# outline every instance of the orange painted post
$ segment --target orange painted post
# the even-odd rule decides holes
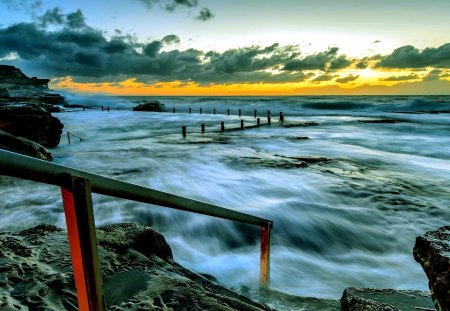
[[[270,251],[271,229],[271,224],[266,225],[268,226],[261,227],[260,232],[261,236],[260,253],[260,289],[268,289],[270,286]]]
[[[76,288],[79,310],[96,311],[104,311],[104,302],[102,290],[102,277],[100,269],[100,264],[98,252],[90,184],[88,180],[80,177],[75,177],[67,174],[63,176],[64,180],[64,185],[61,189],[67,228]]]

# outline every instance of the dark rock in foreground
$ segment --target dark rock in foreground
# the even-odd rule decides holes
[[[159,112],[164,112],[165,110],[165,105],[156,100],[152,100],[154,101],[149,101],[134,107],[133,106],[133,111],[140,111]]]
[[[419,291],[407,290],[380,289],[362,288],[356,288],[350,287],[345,290],[341,299],[341,307],[342,311],[399,311],[434,310],[433,303],[429,293]]]
[[[162,235],[145,226],[134,224],[116,224],[97,229],[105,299],[108,310],[263,310],[271,309],[228,290],[200,275],[186,269],[173,261],[171,249]],[[71,260],[66,232],[54,226],[42,225],[16,233],[0,233],[0,287],[0,306],[6,310],[77,310],[77,301],[72,271]]]
[[[417,237],[413,252],[415,260],[420,263],[429,279],[429,285],[432,297],[438,310],[446,311],[450,311],[450,226],[446,226],[434,231],[428,231],[425,235]]]
[[[16,106],[11,105],[7,106],[0,106],[0,130],[3,130],[13,135],[29,139],[42,145],[49,148],[56,147],[59,143],[62,132],[63,124],[43,108],[31,105],[18,105]]]
[[[4,131],[0,130],[0,149],[2,149],[18,153],[39,159],[44,160],[51,161],[52,157],[51,153],[45,148],[39,144],[27,139],[19,137],[14,136]]]

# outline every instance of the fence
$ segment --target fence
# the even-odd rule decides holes
[[[210,204],[106,177],[88,172],[32,158],[7,151],[0,150],[0,174],[23,179],[59,186],[61,190],[68,234],[78,302],[80,310],[104,310],[104,304],[100,266],[98,254],[96,235],[91,193],[95,193],[187,211],[240,222],[259,226],[261,238],[260,255],[260,288],[268,288],[270,284],[270,245],[272,221]]]

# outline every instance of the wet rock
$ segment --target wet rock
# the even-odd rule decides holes
[[[342,311],[401,311],[426,310],[430,311],[434,310],[432,301],[429,293],[419,291],[407,290],[359,288],[350,287],[345,290],[341,299],[341,307]]]
[[[25,138],[31,140],[49,148],[56,147],[59,143],[62,132],[63,124],[43,108],[31,105],[10,105],[6,106],[0,106],[0,129],[5,131],[13,135]]]
[[[364,123],[377,123],[388,124],[393,123],[404,122],[404,121],[392,119],[366,119],[362,120],[358,120],[357,122]]]
[[[7,89],[2,87],[0,87],[0,98],[9,98],[9,93]]]
[[[270,308],[231,291],[200,275],[185,268],[173,261],[172,252],[164,237],[148,227],[136,224],[116,224],[103,227],[97,229],[97,235],[103,282],[104,295],[108,310],[244,310],[271,310]],[[0,283],[2,287],[0,294],[0,303],[5,306],[14,306],[21,310],[77,310],[77,301],[67,236],[67,232],[51,225],[42,225],[16,233],[0,232]]]
[[[332,160],[324,157],[301,157],[278,155],[264,155],[260,156],[250,157],[245,157],[235,158],[230,161],[233,163],[242,163],[246,165],[263,167],[272,168],[293,169],[298,168],[306,168],[312,165],[320,165],[329,163]]]
[[[4,131],[0,130],[0,149],[2,149],[18,153],[39,159],[43,160],[52,161],[52,155],[46,148],[39,144],[30,140],[23,138],[14,136]]]
[[[446,226],[434,231],[430,231],[422,236],[417,237],[413,252],[415,260],[421,264],[429,280],[429,286],[433,300],[438,310],[446,311],[450,310],[450,226]]]
[[[159,112],[164,112],[165,110],[165,105],[156,100],[152,100],[154,101],[148,101],[137,106],[133,107],[133,111],[140,111]]]
[[[319,126],[320,124],[316,122],[312,121],[308,121],[306,122],[285,122],[281,124],[281,126],[287,128],[300,127],[304,127]]]
[[[303,136],[299,136],[297,137],[286,137],[287,140],[293,141],[304,140],[308,140],[309,138],[310,137]]]

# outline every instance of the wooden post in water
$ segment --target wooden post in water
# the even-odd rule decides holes
[[[224,132],[225,130],[224,122],[222,120],[221,125],[221,132]]]
[[[202,114],[202,108],[199,109],[200,114]]]
[[[255,108],[254,112],[254,116],[256,119],[257,115],[257,110]]]
[[[238,112],[239,116],[240,118],[241,116],[241,110],[240,108]]]
[[[280,112],[280,118],[279,120],[282,124],[284,121],[284,116],[282,112]]]
[[[173,113],[175,113],[175,108],[172,109]]]
[[[260,230],[260,239],[261,237],[260,244],[260,289],[268,289],[270,286],[270,255],[271,225],[262,226]]]
[[[244,121],[242,118],[240,124],[241,122],[241,129],[244,129]]]
[[[271,122],[270,111],[269,109],[267,113],[268,125],[271,125]]]
[[[186,126],[182,126],[182,134],[183,138],[186,138]]]
[[[213,109],[213,113],[215,116],[216,112],[216,108]]]
[[[260,118],[257,118],[257,127],[260,127]]]
[[[227,109],[227,114],[229,117],[230,113],[230,109]]]
[[[83,111],[85,111],[85,106],[83,106]]]
[[[205,124],[201,124],[201,132],[202,134],[205,133]]]
[[[189,114],[191,114],[192,110],[193,109],[189,108]]]
[[[110,111],[110,107],[108,105],[107,109],[108,113]]]
[[[70,249],[79,310],[100,311],[104,311],[104,304],[102,288],[102,278],[99,259],[92,202],[91,191],[89,180],[79,177],[72,176],[68,174],[64,174],[64,184],[61,188],[63,202]]]
[[[102,105],[102,112],[104,108],[103,107]]]

